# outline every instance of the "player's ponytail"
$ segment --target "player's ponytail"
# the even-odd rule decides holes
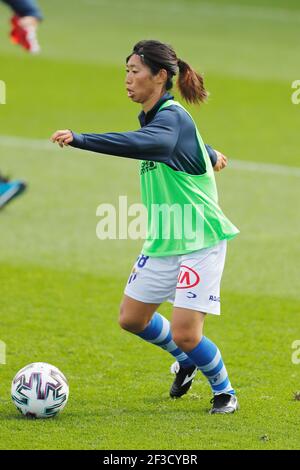
[[[189,64],[178,58],[179,75],[177,81],[177,85],[182,96],[188,103],[193,103],[198,104],[205,101],[208,96],[208,94],[204,86],[203,76],[195,71]]]
[[[198,104],[204,102],[208,95],[207,91],[205,89],[202,75],[198,73],[186,62],[178,58],[172,46],[155,40],[142,40],[135,45],[131,54],[126,58],[126,64],[133,54],[139,55],[143,63],[149,67],[153,75],[156,75],[161,69],[165,69],[167,72],[167,79],[165,85],[165,90],[170,90],[173,86],[173,77],[178,74],[177,85],[182,96],[188,103]]]

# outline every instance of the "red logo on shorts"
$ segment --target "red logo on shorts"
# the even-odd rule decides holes
[[[181,264],[180,271],[178,278],[177,289],[184,289],[193,287],[197,285],[200,281],[200,277],[198,273],[196,271],[189,267]]]

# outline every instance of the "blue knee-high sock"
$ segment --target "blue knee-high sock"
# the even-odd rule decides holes
[[[189,357],[198,367],[208,380],[211,386],[213,393],[216,394],[226,393],[235,394],[230,382],[228,375],[219,350],[215,344],[207,338],[203,336],[198,345],[191,351],[186,353]]]
[[[175,343],[172,338],[170,326],[170,322],[159,313],[155,312],[151,320],[144,330],[140,333],[136,335],[150,343],[151,343],[156,345],[169,352],[179,363],[182,367],[187,368],[195,365],[193,361],[188,357],[186,353],[182,352]]]

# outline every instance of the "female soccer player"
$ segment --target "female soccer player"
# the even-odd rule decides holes
[[[143,106],[139,117],[141,128],[134,132],[95,134],[77,134],[69,130],[60,130],[54,133],[51,139],[62,147],[67,145],[96,152],[141,160],[141,182],[142,200],[148,211],[148,232],[142,251],[135,264],[126,286],[120,312],[120,326],[143,339],[164,349],[177,358],[171,369],[176,375],[170,391],[171,398],[178,398],[188,391],[198,369],[205,375],[211,386],[213,394],[211,413],[233,413],[239,406],[219,350],[213,342],[203,335],[203,325],[207,314],[220,314],[220,283],[225,260],[227,240],[233,238],[239,230],[227,219],[219,207],[213,167],[218,170],[226,165],[226,158],[205,145],[191,116],[168,92],[172,87],[172,80],[179,70],[178,86],[182,96],[189,103],[201,103],[207,96],[202,77],[185,62],[179,59],[171,46],[153,40],[139,41],[126,60],[126,86],[128,97]],[[171,323],[156,311],[159,305],[170,299],[174,305]]]

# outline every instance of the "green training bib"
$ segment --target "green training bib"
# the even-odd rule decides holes
[[[179,106],[185,110],[194,122],[196,138],[205,160],[206,172],[200,175],[193,175],[180,171],[174,170],[163,163],[142,160],[140,170],[142,203],[146,206],[148,213],[148,220],[147,235],[142,250],[145,255],[156,257],[183,254],[212,246],[224,239],[230,239],[236,236],[239,231],[224,214],[218,204],[218,196],[213,167],[202,139],[193,118],[181,104],[172,100],[168,100],[159,108],[158,112],[169,106]]]

